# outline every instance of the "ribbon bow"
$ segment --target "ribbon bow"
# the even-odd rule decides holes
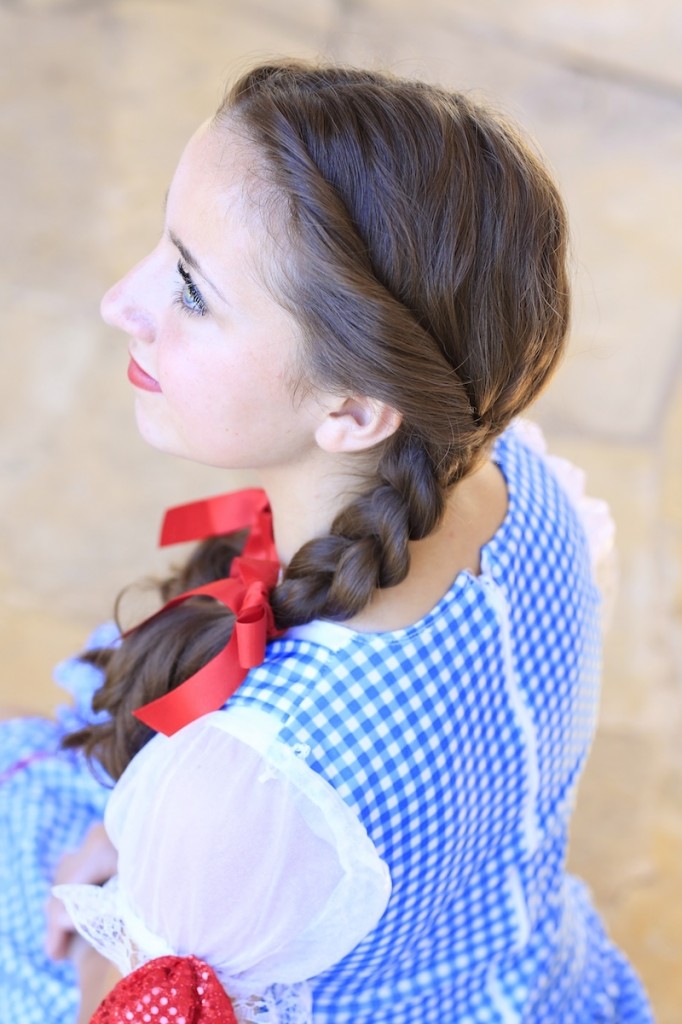
[[[267,641],[283,634],[276,629],[268,594],[277,582],[280,569],[273,538],[270,507],[264,491],[251,489],[173,508],[166,512],[160,538],[161,546],[249,528],[250,532],[242,555],[233,559],[229,577],[187,591],[173,598],[145,622],[150,621],[193,596],[210,596],[230,609],[236,616],[235,627],[225,647],[196,673],[172,691],[138,709],[133,715],[151,728],[168,736],[205,714],[219,709],[241,684],[249,669],[263,663]]]

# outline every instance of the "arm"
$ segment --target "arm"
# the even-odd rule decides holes
[[[103,824],[97,824],[89,830],[80,848],[64,856],[58,865],[54,879],[55,884],[72,883],[102,884],[116,873],[117,863],[116,851],[107,834]],[[47,928],[46,941],[46,952],[55,960],[65,959],[69,954],[70,945],[74,938],[75,930],[72,921],[61,900],[51,896],[46,907]]]
[[[119,975],[108,961],[94,950],[85,940],[75,933],[74,926],[61,900],[51,896],[46,907],[47,928],[46,943],[46,953],[57,960],[70,957],[76,966],[81,996],[81,1000],[77,1024],[88,1024],[97,1006],[118,980]],[[101,884],[116,872],[117,858],[115,849],[110,841],[102,824],[91,827],[80,848],[62,858],[55,873],[55,883],[86,883]]]

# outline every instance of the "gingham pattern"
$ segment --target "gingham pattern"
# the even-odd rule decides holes
[[[74,1024],[78,1001],[75,972],[69,960],[55,963],[44,954],[45,932],[44,910],[56,864],[64,853],[78,846],[90,825],[101,819],[110,789],[94,778],[80,754],[59,750],[62,734],[93,718],[89,702],[101,676],[95,669],[73,659],[57,667],[55,677],[74,697],[73,705],[59,709],[56,722],[38,718],[14,719],[0,724],[0,1021],[4,1024]],[[111,626],[103,627],[92,637],[93,645],[110,643],[116,634]]]
[[[391,870],[394,890],[387,912],[375,931],[335,968],[315,981],[315,1024],[639,1024],[653,1021],[636,975],[609,942],[582,886],[564,875],[567,823],[575,784],[591,739],[599,668],[598,598],[590,577],[584,535],[571,506],[544,463],[510,434],[498,443],[495,456],[507,479],[511,503],[503,526],[484,551],[482,577],[461,574],[436,608],[412,628],[382,635],[356,635],[339,627],[316,625],[295,630],[269,647],[266,664],[250,673],[234,701],[254,704],[281,718],[283,739],[334,785],[361,818]],[[43,956],[43,905],[54,864],[101,813],[106,796],[80,758],[56,752],[61,731],[85,714],[96,678],[91,670],[71,661],[59,680],[77,690],[81,704],[56,726],[34,720],[0,725],[0,771],[35,751],[49,752],[0,786],[0,1019],[28,1024],[72,1024],[77,997],[68,965],[53,966]]]
[[[599,680],[599,597],[591,577],[585,534],[570,503],[546,464],[510,432],[497,443],[495,457],[507,480],[510,500],[506,521],[482,554],[482,576],[463,572],[429,615],[411,627],[391,633],[362,635],[325,623],[299,628],[271,645],[266,663],[251,673],[233,700],[263,707],[282,718],[281,736],[354,807],[391,871],[394,889],[387,912],[375,931],[335,968],[315,980],[315,1024],[585,1024],[640,1024],[653,1020],[636,976],[609,942],[582,886],[564,875],[567,825],[577,780],[591,741]]]

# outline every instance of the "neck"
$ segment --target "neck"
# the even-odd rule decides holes
[[[353,495],[362,491],[366,486],[367,477],[359,473],[356,468],[327,459],[319,459],[313,467],[308,464],[299,468],[288,466],[284,469],[270,468],[259,473],[259,483],[266,491],[272,508],[275,540],[279,557],[283,566],[287,566],[293,556],[306,542],[329,533],[332,523],[336,516],[352,499]]]
[[[490,462],[485,462],[451,490],[441,525],[424,540],[410,543],[411,567],[406,579],[395,587],[378,591],[365,609],[346,623],[358,631],[380,631],[403,628],[423,617],[447,591],[458,573],[465,570],[476,576],[480,571],[480,551],[499,528],[507,509],[506,485],[500,470]],[[270,469],[259,474],[259,481],[268,494],[273,512],[275,539],[280,561],[286,566],[298,549],[309,540],[327,534],[335,517],[357,494],[366,489],[369,473],[359,473],[360,461],[342,462],[327,458],[319,460],[315,466],[287,467],[281,471]]]
[[[501,471],[491,462],[486,462],[454,486],[449,494],[443,518],[439,526],[423,540],[410,542],[410,569],[407,577],[395,587],[375,591],[373,598],[359,614],[345,623],[358,632],[380,632],[408,627],[424,617],[448,591],[459,573],[467,572],[476,577],[481,571],[481,550],[499,529],[507,510],[507,490]]]

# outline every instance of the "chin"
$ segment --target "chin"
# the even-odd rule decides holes
[[[135,416],[138,432],[143,441],[153,448],[166,454],[175,455],[184,455],[179,449],[178,438],[173,438],[170,431],[159,423],[157,418],[152,418],[144,408],[142,402],[136,401],[135,406]]]

